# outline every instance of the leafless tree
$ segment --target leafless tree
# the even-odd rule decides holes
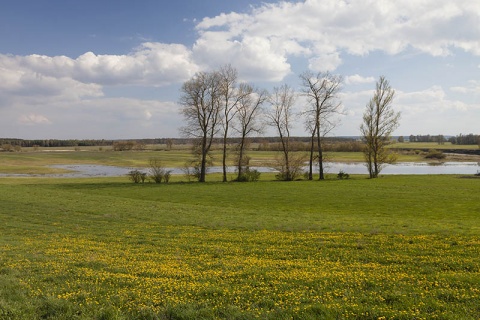
[[[319,180],[324,180],[324,152],[323,139],[338,123],[338,119],[334,116],[341,113],[341,103],[337,97],[341,89],[342,77],[328,73],[321,73],[313,74],[310,70],[300,75],[303,90],[303,94],[307,99],[308,104],[303,113],[307,129],[310,133],[310,144],[309,169],[308,176],[309,180],[313,180],[313,170],[314,154],[317,153],[316,157],[318,161],[319,171]]]
[[[219,130],[219,123],[221,115],[220,108],[221,84],[221,75],[217,72],[202,72],[197,74],[192,78],[184,83],[181,90],[182,94],[180,101],[182,108],[182,113],[186,121],[186,125],[181,130],[184,135],[195,139],[197,143],[195,150],[199,158],[199,182],[205,182],[208,158],[212,143],[215,136]]]
[[[270,95],[269,102],[271,105],[271,109],[266,112],[267,124],[275,128],[279,135],[283,156],[280,165],[280,178],[287,181],[294,180],[296,175],[299,173],[293,165],[297,161],[292,161],[291,157],[290,142],[290,132],[293,122],[293,107],[295,100],[295,92],[286,84],[280,87],[275,87],[273,94]]]
[[[236,130],[240,135],[240,141],[237,150],[238,159],[237,160],[237,180],[241,181],[244,167],[248,165],[247,157],[245,155],[245,150],[247,139],[252,133],[261,133],[263,128],[262,123],[258,121],[259,116],[262,112],[262,106],[265,102],[268,96],[267,91],[260,91],[248,84],[243,83],[239,85],[238,96],[239,98],[236,110],[237,126]]]
[[[229,130],[232,122],[237,112],[237,105],[242,94],[237,89],[237,71],[230,65],[226,65],[220,69],[219,73],[220,77],[220,88],[222,116],[221,121],[223,129],[223,153],[222,157],[223,177],[223,182],[227,182],[227,151]]]
[[[386,145],[389,143],[392,132],[399,126],[400,112],[395,112],[392,107],[392,103],[394,98],[395,92],[391,87],[388,80],[382,75],[376,83],[376,89],[373,97],[366,106],[366,109],[363,115],[363,122],[360,128],[365,145],[364,156],[369,173],[370,178],[377,178],[380,172],[385,164],[394,161],[394,157],[386,150]]]

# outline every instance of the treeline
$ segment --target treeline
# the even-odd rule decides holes
[[[460,134],[459,136],[449,138],[448,141],[452,143],[452,144],[465,145],[473,145],[478,144],[480,147],[480,135],[476,135],[472,134],[464,135]]]
[[[185,145],[192,144],[192,139],[186,138],[165,138],[143,139],[112,140],[98,139],[79,140],[73,139],[68,139],[64,140],[58,139],[47,139],[43,140],[37,139],[31,140],[27,139],[7,138],[0,138],[0,146],[25,147],[74,147],[97,146],[118,146],[118,150],[130,150],[135,148],[135,146],[154,145],[164,144],[167,145]],[[279,142],[279,137],[249,137],[250,143],[257,144],[274,144]],[[352,137],[332,137],[327,139],[328,142],[333,144],[338,143],[355,141],[358,138]],[[292,142],[309,142],[310,138],[308,137],[292,137]],[[233,138],[228,138],[229,143],[237,143],[240,138],[231,137]],[[215,143],[220,143],[222,139],[216,139]]]
[[[8,145],[24,147],[65,147],[88,146],[104,146],[113,145],[114,140],[75,140],[67,139],[69,140],[51,139],[18,139],[4,138],[0,138],[0,145]]]
[[[409,141],[412,142],[435,142],[441,144],[445,143],[448,140],[443,136],[445,135],[410,135],[409,137]]]
[[[446,143],[444,142],[449,142],[453,144],[464,145],[476,145],[476,144],[480,145],[480,135],[476,135],[472,134],[464,135],[460,134],[460,135],[447,138],[443,135],[409,135],[409,142],[435,142],[441,144]]]
[[[124,143],[145,145],[146,144],[167,144],[172,141],[177,144],[185,144],[189,143],[189,139],[172,139],[168,138],[148,139],[139,139],[117,140],[93,139],[78,140],[76,139],[68,139],[64,140],[60,139],[46,139],[42,140],[38,139],[32,139],[0,138],[0,145],[7,145],[23,147],[74,147],[97,146],[113,146],[117,143]]]

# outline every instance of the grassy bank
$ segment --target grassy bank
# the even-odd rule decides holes
[[[240,319],[377,319],[382,318],[409,319],[477,319],[480,314],[480,263],[477,258],[480,247],[480,209],[478,198],[480,179],[466,179],[455,176],[388,176],[373,181],[360,177],[348,180],[283,182],[265,181],[254,183],[174,183],[167,185],[135,185],[122,179],[0,179],[0,319],[208,319],[217,318]]]

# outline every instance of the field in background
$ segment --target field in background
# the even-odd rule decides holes
[[[82,179],[0,178],[0,319],[292,319],[478,319],[480,315],[480,261],[480,205],[478,199],[480,180],[455,176],[387,176],[374,180],[358,177],[349,180],[237,183],[209,183],[133,184],[122,178]]]
[[[388,146],[391,148],[406,149],[419,149],[424,150],[433,149],[442,150],[446,149],[457,150],[478,150],[480,146],[476,145],[463,145],[453,144],[449,142],[445,142],[441,144],[433,142],[405,142],[401,143],[394,143]]]

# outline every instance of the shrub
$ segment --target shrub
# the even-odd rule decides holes
[[[430,149],[425,157],[425,158],[432,159],[443,159],[447,156],[446,155],[442,153],[444,152],[434,149]]]
[[[337,173],[337,178],[340,179],[349,179],[349,174],[344,172],[343,170],[340,170],[338,174]]]
[[[168,170],[168,172],[167,170],[164,174],[164,177],[163,178],[165,183],[168,183],[170,179],[171,173],[172,172]]]
[[[146,178],[147,174],[138,170],[133,170],[126,174],[130,177],[128,178],[135,183],[140,183],[141,181],[143,184]]]
[[[244,171],[236,180],[236,181],[241,182],[253,182],[258,181],[259,178],[261,173],[257,170],[253,169],[254,170],[251,170],[248,168],[244,170]]]
[[[132,141],[117,141],[119,142],[114,142],[113,146],[113,150],[116,151],[129,151],[133,149],[135,145],[136,144]]]
[[[186,163],[182,169],[183,172],[188,181],[190,182],[193,180],[191,179],[199,180],[201,172],[200,169],[200,164],[192,163]]]
[[[163,166],[160,160],[156,159],[151,159],[150,162],[150,178],[156,183],[162,183],[162,181],[166,183],[168,183],[170,178],[171,172],[170,170],[166,170]]]

